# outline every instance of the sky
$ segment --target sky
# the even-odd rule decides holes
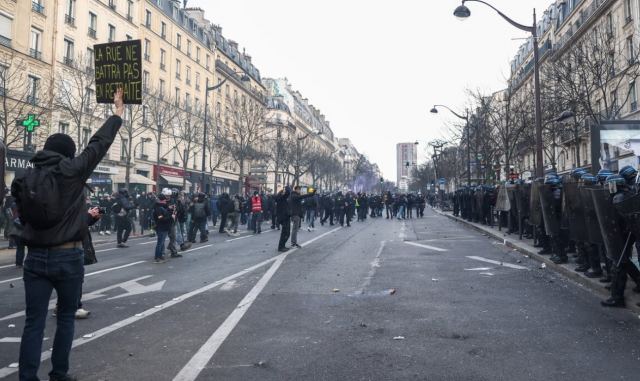
[[[237,41],[241,49],[245,48],[263,77],[288,78],[294,89],[298,90],[327,117],[336,136],[350,138],[358,151],[380,166],[384,177],[394,181],[396,177],[396,143],[419,141],[419,162],[426,161],[429,141],[446,137],[450,124],[456,121],[443,111],[436,115],[429,112],[433,104],[444,104],[462,112],[467,104],[467,90],[479,90],[489,93],[503,89],[510,70],[510,62],[528,34],[511,26],[486,5],[468,2],[472,16],[463,22],[453,17],[453,10],[460,4],[459,0],[189,0],[188,7],[203,7],[207,19],[221,26],[225,37]],[[529,25],[533,23],[533,9],[537,7],[538,19],[553,0],[491,0],[491,4],[518,22]]]

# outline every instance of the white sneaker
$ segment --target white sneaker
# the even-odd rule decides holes
[[[309,226],[307,229],[308,232],[311,232],[312,230]]]
[[[107,235],[111,235],[111,232],[107,230],[105,233]]]
[[[102,230],[101,232],[100,230],[99,235],[103,236],[105,234]]]
[[[75,318],[78,319],[87,319],[91,312],[82,308],[79,309],[75,311]]]

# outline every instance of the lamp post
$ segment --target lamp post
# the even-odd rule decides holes
[[[206,153],[208,137],[208,130],[207,126],[208,116],[208,95],[210,91],[214,91],[218,89],[224,85],[230,77],[226,77],[225,79],[216,85],[212,86],[208,86],[208,77],[205,85],[204,120],[203,147],[202,158],[202,170],[201,187],[201,191],[204,192],[205,191],[206,175],[205,166],[206,168]],[[250,78],[246,74],[238,72],[234,72],[235,75],[240,75],[240,80],[244,82],[249,82]]]
[[[465,111],[465,117],[459,114],[447,106],[443,105],[434,105],[430,112],[436,114],[438,113],[438,107],[444,108],[451,112],[452,114],[460,119],[465,121],[466,125],[465,126],[467,133],[467,185],[470,186],[471,184],[471,168],[470,139],[469,113],[466,109]]]
[[[462,0],[462,4],[454,10],[454,16],[461,20],[468,18],[471,14],[469,8],[465,6],[465,2],[478,2],[486,5],[495,11],[510,24],[519,29],[532,34],[534,59],[534,82],[535,104],[535,121],[536,143],[536,177],[542,177],[544,172],[543,148],[542,135],[542,120],[539,69],[539,58],[537,28],[537,18],[535,8],[533,11],[533,22],[532,26],[527,26],[516,22],[507,16],[490,4],[481,0]]]

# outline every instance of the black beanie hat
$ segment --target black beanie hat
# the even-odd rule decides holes
[[[43,149],[55,152],[69,158],[74,158],[76,150],[75,144],[71,137],[65,134],[60,133],[56,133],[48,137],[46,141]]]

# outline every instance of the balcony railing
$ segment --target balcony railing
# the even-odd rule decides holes
[[[30,56],[36,59],[41,60],[42,58],[42,52],[38,50],[31,48],[30,51]]]
[[[108,7],[115,11],[116,9],[116,4],[112,1],[111,1],[108,6],[110,6]]]
[[[75,26],[75,18],[72,16],[68,14],[65,14],[65,23],[71,26]]]
[[[160,69],[164,71],[166,71],[166,65],[164,64],[160,64]]]
[[[162,39],[166,40],[166,32],[163,32],[161,35],[161,37]]]
[[[65,65],[72,66],[74,62],[73,58],[69,57],[64,57],[63,60],[63,62]]]
[[[11,48],[12,42],[11,44],[12,40],[11,39],[0,35],[0,44],[5,46]]]
[[[32,1],[32,10],[38,13],[43,14],[44,14],[44,9],[45,9],[43,5],[35,1]]]
[[[150,61],[150,56],[149,54],[145,54],[144,57],[146,61]]]
[[[180,80],[181,78],[181,77],[180,73],[176,73],[176,79]]]
[[[94,39],[96,39],[96,37],[97,33],[95,29],[92,29],[90,26],[88,29],[88,36]]]

